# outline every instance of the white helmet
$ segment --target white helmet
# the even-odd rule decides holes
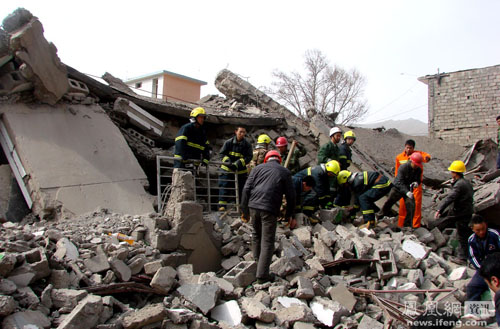
[[[330,129],[329,137],[330,135],[330,137],[334,135],[336,133],[342,133],[341,129],[337,127],[334,127]]]

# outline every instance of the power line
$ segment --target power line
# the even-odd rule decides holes
[[[381,122],[394,117],[410,112],[425,106],[428,104],[423,104],[416,107],[410,109],[388,117],[382,119],[376,120],[378,121],[370,122],[371,123],[376,123]]]
[[[377,110],[375,114],[368,116],[370,117],[376,114],[379,114],[380,111],[386,108],[390,105],[391,105],[400,99],[405,95],[415,88],[419,83],[420,82],[416,82],[414,85],[404,92],[388,103]]]

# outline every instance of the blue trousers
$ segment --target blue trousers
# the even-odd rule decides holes
[[[497,156],[497,169],[500,169],[500,151],[499,149]]]
[[[479,301],[481,300],[481,296],[484,292],[488,290],[489,288],[484,279],[479,275],[479,274],[477,270],[476,272],[470,281],[466,288],[467,297],[467,301]]]

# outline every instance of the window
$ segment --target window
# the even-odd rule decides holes
[[[153,79],[152,84],[152,96],[153,98],[157,98],[158,94],[158,79]]]
[[[139,82],[135,83],[135,88],[141,88],[142,86],[142,82]]]

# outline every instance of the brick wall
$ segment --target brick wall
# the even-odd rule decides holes
[[[446,141],[466,146],[471,145],[477,140],[491,138],[496,142],[497,134],[497,124],[495,119],[500,113],[500,65],[488,67],[426,76],[418,79],[428,85],[428,102],[429,136],[435,138],[441,138]]]

